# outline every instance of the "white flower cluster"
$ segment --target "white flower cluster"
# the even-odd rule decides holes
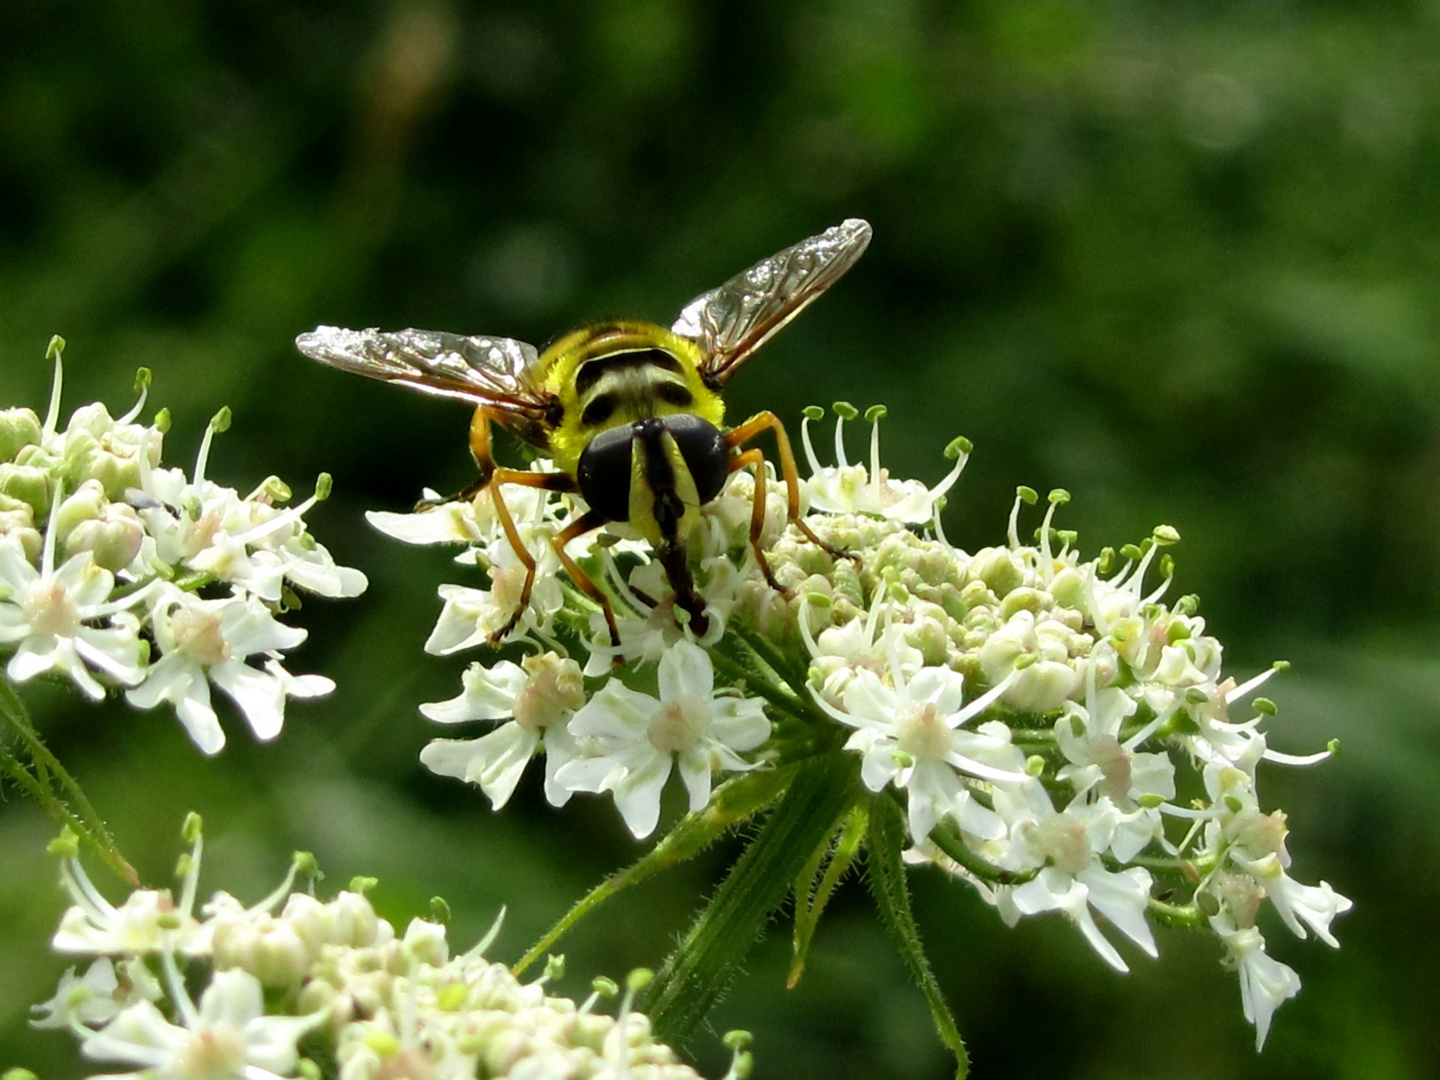
[[[94,958],[82,974],[70,968],[52,999],[36,1008],[35,1027],[71,1029],[87,1058],[133,1069],[113,1076],[199,1080],[334,1076],[346,1080],[422,1077],[444,1080],[511,1077],[542,1080],[698,1078],[668,1047],[653,1040],[647,1017],[631,1009],[635,978],[616,1018],[594,1011],[601,998],[618,992],[610,980],[595,980],[595,992],[581,1004],[545,993],[545,983],[564,966],[553,961],[546,976],[526,985],[483,955],[500,926],[472,949],[452,956],[443,924],[417,918],[400,934],[376,913],[361,889],[375,882],[363,881],[327,903],[293,888],[296,869],[310,859],[300,854],[280,887],[251,908],[220,891],[196,911],[201,849],[199,820],[192,816],[185,829],[194,847],[184,860],[178,900],[167,891],[137,890],[116,907],[101,896],[62,837],[63,880],[74,901],[52,943],[57,953]],[[746,1075],[750,1058],[738,1044],[729,1080]]]
[[[324,476],[313,497],[287,509],[290,490],[273,476],[246,497],[205,477],[212,436],[229,425],[225,410],[208,427],[192,474],[161,466],[161,445],[170,420],[163,410],[149,426],[138,422],[150,376],[142,370],[136,406],[116,420],[101,403],[82,406],[60,427],[61,340],[51,344],[57,370],[50,407],[44,420],[28,408],[0,410],[0,654],[7,679],[18,684],[51,671],[67,677],[88,697],[98,701],[108,689],[123,689],[129,703],[147,710],[167,701],[201,750],[213,755],[226,741],[211,701],[211,683],[232,698],[259,739],[272,739],[281,729],[286,698],[321,696],[334,688],[329,678],[287,672],[280,655],[304,642],[307,633],[276,618],[296,602],[295,589],[330,597],[356,597],[368,584],[360,571],[339,566],[307,530],[302,516],[329,490]]]
[[[803,445],[813,475],[804,484],[810,530],[850,558],[835,558],[787,524],[782,485],[770,481],[761,543],[781,592],[771,586],[748,546],[754,478],[742,470],[707,507],[691,540],[691,563],[711,624],[699,639],[672,607],[662,568],[620,527],[573,541],[567,553],[606,587],[618,617],[620,646],[612,647],[592,602],[565,582],[550,544],[576,507],[574,500],[529,487],[503,493],[540,572],[529,604],[506,638],[536,650],[521,662],[469,667],[459,697],[421,709],[435,721],[509,720],[476,740],[436,740],[421,757],[432,770],[478,783],[497,809],[509,799],[528,760],[544,752],[548,801],[559,806],[575,792],[609,792],[637,838],[656,828],[661,788],[678,767],[695,811],[705,806],[714,772],[744,772],[809,753],[853,753],[865,789],[904,804],[914,861],[935,863],[971,882],[1008,923],[1048,910],[1064,913],[1109,966],[1128,969],[1096,915],[1147,955],[1158,953],[1148,918],[1214,929],[1240,976],[1244,1008],[1263,1044],[1274,1009],[1299,989],[1294,971],[1268,957],[1255,920],[1267,899],[1290,931],[1336,944],[1328,926],[1351,903],[1327,885],[1304,886],[1289,876],[1284,813],[1261,811],[1256,792],[1260,763],[1310,764],[1328,756],[1293,757],[1271,750],[1259,725],[1274,705],[1255,698],[1253,717],[1234,721],[1229,714],[1279,667],[1239,685],[1221,671],[1222,650],[1188,597],[1166,607],[1175,530],[1162,526],[1143,544],[1085,560],[1052,517],[1069,496],[1055,491],[1034,545],[1021,543],[1017,523],[1028,488],[1016,499],[1007,544],[967,554],[946,542],[937,513],[969,453],[963,438],[947,448],[956,466],[938,489],[892,479],[879,465],[878,433],[872,435],[870,467],[848,463],[836,423],[836,466],[822,467],[810,439],[808,412]],[[370,514],[375,526],[410,543],[465,543],[460,561],[490,568],[490,590],[443,585],[444,610],[426,649],[442,656],[495,639],[516,608],[525,571],[495,519],[489,491],[415,515]],[[715,681],[716,666],[755,698]],[[1203,783],[1205,798],[1177,800]],[[842,421],[858,413],[837,405]]]

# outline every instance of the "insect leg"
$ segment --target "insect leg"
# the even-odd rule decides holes
[[[508,484],[541,488],[547,490],[573,493],[577,490],[574,482],[568,475],[561,473],[535,473],[496,467],[492,465],[492,470],[484,487],[488,487],[497,518],[512,549],[525,568],[526,574],[516,608],[502,628],[489,636],[491,641],[496,644],[512,631],[528,606],[538,565],[523,543],[501,492],[501,485]]]
[[[752,516],[749,538],[752,550],[769,585],[778,592],[788,596],[788,591],[777,580],[761,547],[760,540],[763,529],[765,514],[765,457],[757,447],[735,455],[730,459],[729,468],[732,473],[752,464],[756,466]]]
[[[457,493],[440,499],[424,499],[417,502],[414,508],[416,512],[432,509],[444,503],[471,500],[486,487],[497,468],[491,449],[490,424],[499,415],[491,407],[480,405],[476,410],[472,418],[469,434],[469,442],[472,455],[481,473],[473,482]]]
[[[551,540],[552,547],[575,585],[601,607],[609,630],[612,646],[619,648],[620,640],[611,604],[607,596],[566,552],[565,547],[573,539],[603,526],[608,520],[596,511],[592,510],[573,520]]]
[[[833,546],[816,535],[800,516],[800,498],[798,469],[785,428],[773,412],[765,410],[726,434],[726,441],[733,448],[737,448],[766,429],[773,430],[776,438],[781,472],[787,487],[787,509],[789,519],[810,541],[833,557],[847,557],[858,562],[858,557]],[[763,521],[763,485],[760,481],[763,476],[763,466],[757,470],[756,507],[752,523],[752,543],[758,553],[758,530]],[[759,451],[754,449],[739,455],[731,461],[731,472],[741,467],[739,460]],[[749,465],[753,458],[744,462]]]

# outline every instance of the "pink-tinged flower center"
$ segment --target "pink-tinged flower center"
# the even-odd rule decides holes
[[[218,614],[190,608],[180,608],[173,613],[170,621],[176,649],[186,654],[202,665],[213,666],[231,659],[231,651],[221,629],[221,619]]]
[[[1284,842],[1288,832],[1287,818],[1285,812],[1277,810],[1267,816],[1257,813],[1248,815],[1238,822],[1234,830],[1234,839],[1253,856],[1280,855],[1284,849]]]
[[[80,621],[79,610],[73,599],[60,583],[41,579],[26,587],[19,596],[19,605],[33,634],[61,637],[72,636]]]
[[[647,732],[648,739],[656,749],[666,753],[682,753],[691,749],[698,744],[708,729],[710,720],[710,707],[707,701],[687,694],[661,703],[651,719]]]
[[[898,706],[895,725],[898,748],[918,761],[933,762],[943,761],[951,749],[952,733],[932,703],[903,702]]]
[[[537,730],[556,723],[582,706],[585,700],[579,672],[569,673],[558,665],[543,667],[532,675],[515,700],[514,719],[520,726],[529,730]]]
[[[223,523],[218,514],[211,512],[205,514],[195,521],[186,521],[183,526],[182,541],[187,557],[192,557],[213,544],[215,537],[222,531]]]
[[[1126,797],[1132,787],[1131,756],[1114,736],[1104,735],[1092,740],[1089,747],[1089,759],[1100,768],[1103,778],[1101,789],[1104,794],[1117,801]]]
[[[177,1056],[175,1076],[199,1078],[243,1077],[246,1067],[246,1044],[242,1032],[233,1025],[221,1022],[213,1025],[198,1033]]]
[[[1092,852],[1083,823],[1066,813],[1059,813],[1034,824],[1028,831],[1027,838],[1035,851],[1062,872],[1073,875],[1078,873],[1090,864]]]

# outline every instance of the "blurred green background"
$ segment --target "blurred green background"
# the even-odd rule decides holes
[[[1435,1075],[1437,843],[1440,418],[1440,6],[1433,2],[1089,3],[609,0],[585,4],[74,2],[0,4],[0,403],[45,408],[49,335],[68,337],[66,401],[128,408],[134,368],[155,369],[154,402],[174,412],[166,461],[187,463],[211,414],[229,404],[236,421],[212,454],[209,475],[244,490],[276,471],[302,490],[329,469],[337,494],[310,517],[319,538],[373,583],[361,600],[309,603],[299,618],[313,636],[291,666],[339,681],[328,701],[292,705],[280,739],[257,747],[231,710],[227,751],[203,760],[171,715],[84,706],[75,694],[28,686],[24,695],[150,881],[168,875],[186,809],[208,819],[207,883],[258,900],[297,846],[316,851],[333,887],[360,873],[379,875],[376,904],[400,920],[447,896],[458,942],[478,936],[504,902],[511,912],[496,955],[514,957],[588,885],[638,852],[609,804],[581,797],[557,813],[530,782],[500,816],[476,792],[422,771],[416,752],[434,734],[414,706],[454,694],[462,662],[422,655],[441,581],[470,581],[444,554],[385,543],[360,516],[467,483],[466,410],[304,363],[290,341],[317,323],[430,327],[543,340],[577,323],[619,313],[669,322],[682,303],[755,260],[849,215],[869,217],[876,239],[855,272],[731,384],[732,417],[768,406],[793,423],[808,402],[886,402],[885,459],[898,475],[939,479],[944,444],[963,432],[978,449],[947,514],[953,542],[999,542],[1015,484],[1072,491],[1061,520],[1089,550],[1139,539],[1161,521],[1180,529],[1178,591],[1195,593],[1240,678],[1283,656],[1296,667],[1266,689],[1280,704],[1271,745],[1303,753],[1338,735],[1345,756],[1317,770],[1264,772],[1265,803],[1289,810],[1297,877],[1327,880],[1356,900],[1337,953],[1264,924],[1274,954],[1300,970],[1305,990],[1281,1009],[1261,1057],[1211,938],[1162,932],[1162,959],[1116,977],[1055,917],[1008,929],[961,886],[917,873],[920,919],[981,1077],[1419,1077]],[[755,1031],[759,1077],[945,1077],[950,1067],[857,882],[822,926],[805,982],[784,992],[787,934],[773,932],[714,1021]],[[63,965],[44,945],[63,907],[39,814],[12,795],[0,809],[0,1059],[61,1078],[84,1070],[66,1034],[26,1030],[26,1007],[50,995]],[[591,974],[656,964],[722,866],[723,853],[647,885],[570,939],[568,992],[582,994]],[[717,1038],[698,1037],[691,1051],[712,1076],[725,1069]]]

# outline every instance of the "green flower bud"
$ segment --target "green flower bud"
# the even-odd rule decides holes
[[[972,575],[985,583],[996,596],[1003,597],[1024,582],[1024,572],[1009,550],[1001,548],[988,548],[976,553],[972,559],[969,568]]]
[[[33,563],[38,562],[43,546],[43,538],[38,530],[33,527],[33,512],[28,504],[2,496],[0,496],[0,537],[18,537],[26,558]]]
[[[1073,567],[1068,567],[1056,574],[1050,584],[1049,591],[1055,602],[1060,606],[1082,612],[1088,612],[1088,599],[1086,589],[1086,575]]]
[[[134,424],[117,424],[99,403],[76,410],[65,433],[63,473],[69,486],[77,487],[88,479],[97,479],[110,499],[121,499],[126,489],[141,486],[140,463],[142,453],[152,466],[159,463],[161,441],[157,429]]]
[[[41,428],[38,416],[29,408],[13,408],[0,411],[0,461],[11,462],[22,447],[39,444]]]
[[[1050,605],[1050,597],[1041,591],[1027,586],[1020,586],[1005,594],[1000,610],[1001,616],[1007,619],[1020,610],[1026,610],[1036,613],[1046,610]]]
[[[45,518],[49,512],[52,493],[52,483],[48,471],[37,467],[7,462],[0,465],[0,493],[27,505],[31,510],[36,520]]]
[[[88,479],[69,493],[51,517],[50,528],[56,530],[57,538],[62,544],[74,529],[83,522],[103,516],[107,502],[104,490],[98,481]]]
[[[145,537],[145,529],[136,512],[129,506],[122,503],[108,503],[100,517],[83,521],[75,527],[64,541],[64,550],[67,556],[90,550],[97,565],[114,573],[129,567],[139,554]]]

